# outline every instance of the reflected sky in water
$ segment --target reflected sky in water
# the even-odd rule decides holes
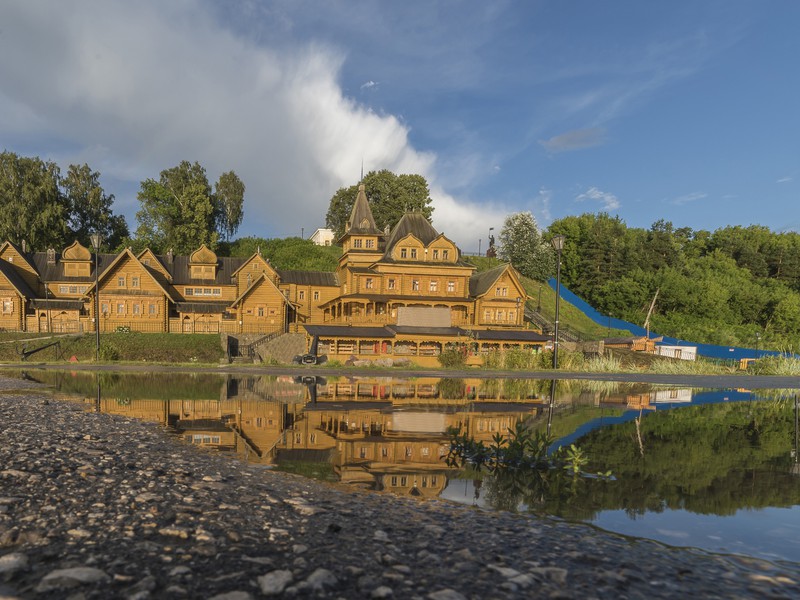
[[[800,471],[797,452],[798,431],[797,390],[708,390],[594,381],[560,381],[554,393],[551,380],[510,380],[348,377],[241,377],[193,374],[172,375],[29,371],[25,375],[83,399],[87,409],[161,422],[190,444],[238,455],[242,459],[365,488],[422,498],[436,497],[489,509],[519,510],[588,522],[608,530],[671,544],[777,560],[800,561]],[[467,474],[447,468],[443,461],[449,449],[449,428],[455,427],[488,444],[494,436],[520,423],[541,431],[549,429],[559,445],[577,444],[589,458],[588,472],[613,472],[615,479],[570,478],[505,481],[483,474]]]

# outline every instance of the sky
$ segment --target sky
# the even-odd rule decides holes
[[[432,193],[434,226],[468,253],[486,249],[490,228],[497,234],[509,214],[530,211],[542,229],[566,216],[603,212],[618,216],[630,227],[648,228],[660,219],[697,230],[758,223],[778,232],[800,230],[797,202],[800,179],[800,3],[792,0],[617,1],[575,0],[407,0],[403,2],[348,0],[61,0],[0,0],[0,149],[53,161],[65,172],[69,164],[90,164],[134,232],[140,183],[185,160],[202,164],[212,184],[225,171],[234,170],[246,185],[244,220],[236,236],[307,237],[324,224],[330,199],[339,188],[356,184],[363,172],[382,169],[426,176]]]

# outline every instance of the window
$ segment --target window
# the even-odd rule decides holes
[[[373,289],[374,287],[374,281],[372,277],[368,277],[365,281],[365,285],[366,289]]]
[[[429,286],[429,291],[432,292],[437,292],[438,290],[438,280],[431,280]]]
[[[508,313],[508,319],[510,322],[514,322],[516,319],[516,311],[512,310],[509,310]]]
[[[132,308],[133,308],[133,314],[138,316],[139,315],[141,314],[141,305],[139,304],[134,304]]]
[[[374,242],[376,242],[372,239],[367,239],[365,242],[366,248],[374,248]]]
[[[77,294],[78,292],[78,288],[76,285],[73,285],[69,286],[69,293],[72,294]]]
[[[433,256],[433,260],[438,260],[439,258],[439,251],[438,249],[434,249],[432,254]]]
[[[210,288],[203,288],[203,295],[208,296],[212,295],[212,292]]]
[[[363,446],[361,446],[360,449],[360,458],[366,458],[367,454],[367,448]]]
[[[192,296],[193,294],[193,288],[185,288],[185,296]]]
[[[117,314],[120,315],[124,315],[125,313],[125,304],[123,303],[118,303],[117,306]]]
[[[320,296],[319,295],[319,291],[314,291],[313,294],[313,298],[315,301],[319,300]]]
[[[430,452],[428,447],[423,447],[421,450],[421,454],[426,457],[430,455],[429,454]]]
[[[157,306],[158,305],[150,303],[152,304],[149,304],[148,311],[150,315],[154,315],[157,314]]]
[[[419,291],[420,287],[419,280],[414,279],[413,281],[412,279],[412,291]]]
[[[388,282],[388,289],[390,290],[394,290],[395,288],[395,279],[389,279]]]
[[[497,313],[497,320],[498,322],[502,322],[504,320],[505,314],[503,310],[498,310]]]
[[[492,317],[492,312],[490,309],[486,309],[484,315],[484,320],[486,321],[490,321]]]
[[[5,314],[11,314],[13,311],[13,300],[9,298],[4,298],[2,302],[2,312]]]
[[[315,444],[316,442],[316,435],[315,433],[311,433],[309,437],[309,440],[311,444]]]
[[[417,257],[417,250],[416,248],[412,248],[411,250],[411,254],[410,255],[412,259],[416,259]]]
[[[305,300],[305,292],[304,290],[300,290],[298,294],[298,299],[301,300]]]
[[[381,456],[384,457],[388,457],[388,448],[385,446],[384,445],[381,449]]]
[[[263,317],[265,313],[264,312],[264,307],[258,307],[257,315],[260,317]]]
[[[407,250],[406,248],[402,248],[400,252],[400,255],[401,259],[406,259],[407,257]]]
[[[132,277],[131,286],[133,288],[139,288],[139,284],[140,280],[138,276],[134,276]]]
[[[448,260],[449,256],[449,250],[446,249],[442,251],[443,256],[443,260]]]
[[[451,293],[455,292],[455,282],[453,281],[448,281],[447,286],[447,290],[450,294]]]
[[[63,294],[67,294],[69,290],[69,286],[64,285],[60,285],[59,288],[59,293]]]
[[[353,247],[356,248],[361,248],[362,246],[362,240],[359,238],[355,238],[353,241]]]
[[[102,303],[101,306],[101,311],[102,313],[107,315],[109,312],[109,304],[105,303]]]
[[[126,283],[126,279],[125,276],[119,276],[118,279],[118,287],[125,287]]]

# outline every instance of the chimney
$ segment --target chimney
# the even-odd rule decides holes
[[[168,263],[171,264],[172,264],[173,260],[173,249],[171,248],[167,251],[166,258]]]
[[[56,261],[55,256],[55,251],[52,247],[47,250],[47,264],[50,265],[54,265]]]
[[[25,239],[24,238],[21,242],[21,249],[23,253],[27,253],[27,243]]]

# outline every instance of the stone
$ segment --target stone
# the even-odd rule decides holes
[[[24,553],[14,552],[0,557],[0,576],[4,576],[6,579],[10,579],[15,573],[28,567],[28,557]]]
[[[321,592],[328,588],[334,587],[338,584],[338,580],[332,572],[323,568],[317,568],[305,581],[311,588],[314,592]]]
[[[46,575],[40,582],[36,588],[37,593],[41,593],[56,590],[76,587],[85,584],[110,581],[109,576],[103,571],[99,569],[91,567],[74,567],[76,568],[58,569],[53,571]]]
[[[435,592],[430,593],[425,597],[429,600],[468,600],[465,596],[458,592],[449,588],[444,589]]]
[[[291,571],[285,570],[276,570],[259,577],[257,580],[262,594],[269,596],[281,594],[284,590],[293,580],[293,575]]]

